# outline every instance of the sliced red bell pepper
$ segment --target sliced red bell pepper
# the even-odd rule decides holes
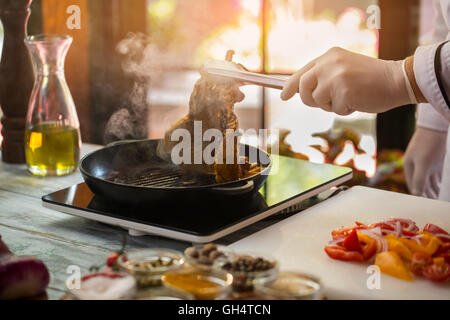
[[[355,261],[360,262],[364,261],[364,257],[363,256],[360,252],[354,251],[349,251],[342,247],[334,246],[326,246],[324,249],[328,256],[333,259],[337,260],[346,261]]]
[[[353,230],[345,239],[343,243],[343,246],[349,251],[356,251],[362,253],[362,250],[359,239],[358,240],[357,230]]]
[[[379,223],[369,225],[369,228],[375,228],[380,227],[382,229],[389,230],[393,231],[394,229],[395,228],[390,225],[383,222]]]
[[[402,231],[402,235],[405,236],[414,237],[412,236],[417,236],[418,234],[419,233],[415,232],[408,231],[404,229]]]
[[[416,235],[419,230],[419,229],[415,224],[414,222],[407,219],[395,218],[396,219],[391,219],[385,222],[382,222],[369,225],[368,228],[373,228],[380,227],[383,231],[383,235],[387,234],[384,231],[385,230],[393,231],[397,229],[390,224],[399,222],[402,230],[402,234],[410,236]],[[411,230],[406,230],[405,228],[409,228]]]
[[[448,234],[448,232],[447,232],[441,228],[433,224],[426,224],[423,230],[433,234]]]
[[[445,235],[449,236],[449,233],[441,228],[433,224],[426,224],[423,230],[424,231],[428,232],[434,235]],[[446,243],[450,242],[450,238],[448,237],[441,236],[437,236],[440,240]]]
[[[358,226],[353,226],[351,227],[344,227],[337,229],[333,230],[332,233],[331,233],[334,240],[346,238],[352,231],[357,230],[362,228]]]
[[[355,221],[356,226],[362,227],[366,229],[369,228],[369,225],[358,221]]]

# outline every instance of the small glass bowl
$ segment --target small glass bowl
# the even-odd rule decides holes
[[[231,273],[233,276],[233,282],[232,286],[235,292],[245,292],[254,290],[254,285],[267,283],[273,281],[277,277],[278,273],[279,266],[277,261],[273,258],[267,255],[263,254],[252,253],[250,254],[232,254],[222,258],[217,259],[214,264],[214,268],[222,270]],[[257,259],[259,258],[269,262],[274,266],[268,270],[260,271],[237,271],[227,270],[224,268],[226,264],[234,262],[242,258]]]
[[[162,276],[168,271],[178,268],[184,264],[184,257],[180,252],[169,249],[144,249],[140,250],[130,251],[119,257],[118,262],[120,270],[134,276],[137,282],[139,288],[154,287],[161,286],[162,282],[161,281]],[[166,263],[169,265],[157,266],[151,266],[152,263],[158,263]]]
[[[67,282],[66,285],[67,289],[66,300],[130,300],[135,298],[137,291],[137,284],[135,278],[127,273],[119,272],[103,271],[88,274],[82,277],[79,288],[71,288]],[[120,279],[121,283],[119,287],[117,281],[113,286],[112,282]],[[109,284],[100,281],[101,278],[108,282],[109,280]],[[94,281],[93,283],[87,284],[88,281]]]
[[[319,279],[311,275],[295,272],[287,272],[280,272],[275,280],[269,283],[260,283],[255,285],[255,292],[265,296],[270,299],[281,300],[318,300],[322,298],[322,286]]]
[[[231,291],[231,285],[233,281],[233,277],[230,273],[220,270],[208,269],[189,266],[185,266],[185,267],[174,270],[168,272],[162,277],[162,281],[165,286],[170,289],[176,291],[186,292],[192,295],[199,300],[215,300],[224,299],[228,297]],[[208,287],[202,286],[206,284],[208,285]]]
[[[195,296],[187,292],[183,292],[178,290],[173,290],[164,286],[160,286],[160,287],[144,289],[138,291],[136,295],[136,300],[195,300]]]
[[[213,266],[214,262],[208,263],[202,262],[202,260],[201,259],[192,257],[189,253],[188,250],[194,250],[199,257],[200,255],[206,245],[201,244],[199,245],[195,245],[186,249],[184,252],[185,258],[185,263],[189,265],[201,268],[209,268]],[[234,252],[227,247],[222,245],[215,245],[218,251],[223,253],[223,255],[219,257],[229,256]]]

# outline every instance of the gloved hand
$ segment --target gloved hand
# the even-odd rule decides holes
[[[382,60],[355,53],[337,47],[330,49],[327,53],[309,63],[290,78],[281,95],[282,100],[290,100],[298,91],[304,104],[313,107],[318,107],[330,112],[334,112],[340,115],[347,115],[357,111],[372,113],[378,113],[387,111],[393,108],[411,103],[408,93],[403,72],[402,61],[390,61]]]
[[[439,195],[439,187],[441,179],[446,149],[447,133],[418,127],[407,149],[404,160],[404,168],[407,184],[410,191],[413,195],[437,199]]]

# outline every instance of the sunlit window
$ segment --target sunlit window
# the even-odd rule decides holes
[[[262,61],[260,48],[261,36],[260,1],[251,0],[235,1],[228,0],[220,1],[208,0],[186,1],[164,0],[149,0],[148,5],[148,16],[149,34],[152,53],[152,58],[155,62],[152,85],[149,91],[149,135],[153,138],[160,138],[168,127],[187,112],[190,94],[196,81],[199,77],[198,70],[207,59],[224,59],[226,51],[233,48],[236,52],[235,60],[255,71],[262,71]],[[248,86],[243,88],[247,98],[236,107],[240,122],[240,126],[245,129],[261,127],[262,100],[263,90],[257,87]]]
[[[289,0],[199,0],[195,1],[149,0],[148,5],[149,33],[151,41],[160,56],[156,61],[168,69],[149,92],[150,112],[149,135],[158,139],[171,123],[186,113],[190,93],[198,76],[197,68],[207,59],[223,59],[227,50],[232,49],[236,52],[235,60],[255,71],[278,74],[291,74],[335,45],[367,55],[376,57],[378,53],[378,31],[366,27],[366,11],[369,6],[378,2],[372,0],[354,1],[310,0],[303,1]],[[288,129],[292,132],[287,140],[297,152],[305,153],[311,161],[324,162],[324,154],[310,146],[324,143],[318,138],[313,138],[313,134],[335,128],[352,128],[361,135],[366,155],[362,157],[354,155],[355,160],[369,176],[374,173],[376,150],[375,116],[358,113],[348,117],[341,117],[304,106],[299,98],[282,103],[279,90],[263,89],[252,86],[242,88],[247,97],[236,108],[243,129],[263,127]],[[348,149],[342,151],[352,157]]]

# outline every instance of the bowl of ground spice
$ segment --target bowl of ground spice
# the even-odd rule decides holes
[[[279,273],[276,279],[270,283],[258,284],[255,285],[255,291],[259,294],[266,297],[267,299],[276,300],[317,300],[323,298],[321,280],[315,276],[302,273],[290,271],[285,271]]]
[[[165,273],[162,279],[163,285],[172,290],[186,292],[192,295],[199,300],[215,300],[227,298],[231,291],[231,285],[233,281],[233,277],[230,273],[220,270],[208,269],[191,266],[184,266],[184,267],[174,270]]]

